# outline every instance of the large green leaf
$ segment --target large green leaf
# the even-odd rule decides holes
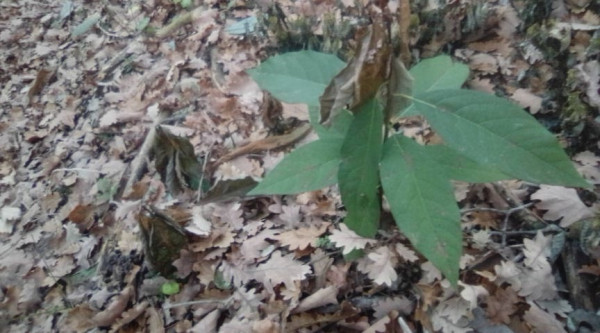
[[[353,114],[346,110],[342,110],[333,120],[330,127],[326,127],[320,124],[313,124],[313,127],[321,139],[343,139],[345,138],[351,123],[353,119]]]
[[[429,145],[423,147],[424,152],[443,167],[446,174],[449,179],[457,180],[476,183],[490,182],[512,178],[506,175],[493,166],[487,165],[483,165],[468,157],[444,145]]]
[[[423,93],[424,92],[445,89],[460,89],[469,75],[469,66],[452,60],[449,56],[443,55],[432,58],[426,59],[411,68],[409,72],[414,77],[413,90],[413,94]]]
[[[537,122],[533,117],[511,102],[482,92],[467,90],[437,90],[417,95],[414,102],[416,107],[427,119],[436,132],[442,137],[446,145],[480,164],[494,168],[509,176],[537,183],[571,186],[589,187],[588,183],[578,174],[569,158],[558,144],[556,138]]]
[[[423,60],[414,66],[409,71],[410,75],[414,78],[412,89],[412,94],[414,95],[425,92],[443,89],[460,89],[466,80],[469,74],[469,68],[467,65],[453,61],[451,57],[446,55],[443,55]],[[402,112],[402,116],[413,116],[418,114],[413,103]]]
[[[340,162],[340,151],[343,141],[341,138],[328,140],[317,140],[298,148],[288,155],[260,182],[258,186],[248,193],[248,195],[260,195],[293,194],[316,190],[337,183],[337,175]]]
[[[395,220],[402,233],[408,237],[414,247],[428,259],[455,285],[458,279],[458,272],[459,262],[462,246],[462,235],[460,225],[460,214],[453,194],[453,190],[442,166],[427,153],[424,148],[413,141],[401,135],[395,135],[387,140],[383,148],[383,156],[380,169],[382,186]]]
[[[380,202],[378,192],[379,179],[378,172],[378,166],[381,156],[383,116],[382,108],[376,99],[370,99],[357,109],[341,149],[341,161],[338,174],[338,181],[343,203],[347,211],[345,222],[347,226],[358,234],[365,237],[373,237],[378,230],[380,213]]]
[[[304,103],[310,106],[319,106],[319,97],[323,92],[331,80],[346,64],[334,55],[312,51],[299,51],[278,55],[270,58],[256,68],[248,70],[248,72],[261,88],[265,89],[278,99],[288,103]]]

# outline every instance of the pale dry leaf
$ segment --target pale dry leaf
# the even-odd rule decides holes
[[[538,264],[545,263],[534,270],[532,269],[525,269],[520,277],[521,288],[518,292],[519,295],[525,297],[529,300],[548,300],[555,299],[558,295],[558,291],[550,264],[546,261],[539,261]]]
[[[469,65],[472,69],[476,71],[480,71],[486,74],[493,74],[498,72],[498,67],[499,67],[497,58],[489,54],[485,53],[479,53],[472,56],[470,60]]]
[[[421,270],[422,268],[423,274],[421,280],[418,282],[421,284],[429,284],[435,281],[436,280],[442,280],[442,274],[429,260],[421,265]]]
[[[453,297],[446,300],[439,304],[434,310],[432,316],[432,322],[436,330],[441,330],[444,332],[468,332],[472,330],[468,326],[469,320],[472,316],[471,312],[469,309],[469,303],[460,297]]]
[[[494,268],[496,275],[495,281],[496,285],[501,286],[505,282],[509,283],[517,292],[521,289],[521,282],[519,278],[521,274],[521,270],[514,262],[510,261],[502,261],[499,265],[495,265]]]
[[[392,311],[397,311],[401,315],[410,315],[414,309],[415,305],[415,302],[407,297],[397,296],[383,299],[379,301],[373,306],[373,310],[375,311],[374,316],[376,318],[381,318],[387,315]]]
[[[327,286],[329,287],[322,288],[316,291],[312,294],[305,298],[301,301],[297,308],[294,309],[292,313],[299,313],[319,307],[330,304],[338,304],[337,298],[338,288],[335,286]]]
[[[255,271],[263,275],[261,279],[264,283],[265,279],[275,285],[282,283],[284,284],[286,288],[292,290],[296,288],[294,281],[303,280],[305,279],[307,275],[311,273],[311,267],[298,261],[293,259],[293,254],[283,256],[280,251],[274,251],[269,259],[266,263],[259,265]]]
[[[279,323],[275,322],[270,319],[266,318],[261,320],[255,321],[252,325],[252,329],[253,333],[277,333],[281,332],[280,326]]]
[[[517,102],[521,107],[525,108],[529,108],[529,112],[532,114],[536,114],[540,111],[542,104],[542,98],[534,94],[528,89],[519,88],[515,90],[515,91],[511,97],[511,99]]]
[[[217,326],[219,318],[221,315],[221,310],[216,309],[211,312],[203,317],[199,322],[190,329],[190,332],[195,333],[217,333]]]
[[[96,314],[92,317],[92,321],[98,326],[109,326],[115,322],[121,315],[127,307],[127,305],[133,294],[133,288],[130,284],[121,291],[121,293],[112,300],[110,305],[104,310]]]
[[[574,156],[573,159],[578,162],[576,169],[590,182],[595,185],[600,185],[600,157],[596,155],[590,151],[584,151]]]
[[[566,331],[563,324],[556,319],[554,315],[548,313],[539,308],[534,302],[528,302],[530,309],[526,311],[523,317],[524,320],[536,329],[536,332],[553,333],[566,333]]]
[[[546,211],[543,216],[544,219],[553,221],[561,219],[560,224],[561,227],[567,227],[580,220],[594,216],[593,210],[586,206],[580,199],[575,189],[560,186],[542,185],[538,191],[531,195],[531,199],[541,201],[534,206],[539,209]]]
[[[539,229],[534,239],[529,239],[525,238],[523,241],[524,246],[523,251],[525,258],[523,262],[525,266],[529,267],[533,269],[542,268],[547,264],[547,259],[550,255],[551,248],[550,247],[552,240],[552,236],[545,236]]]
[[[488,290],[483,287],[479,285],[471,285],[465,284],[460,281],[457,283],[464,289],[460,293],[461,297],[468,302],[468,308],[471,312],[475,308],[476,308],[478,304],[478,300],[483,297],[489,295]]]
[[[12,233],[13,227],[13,222],[19,219],[22,214],[21,210],[17,207],[12,207],[8,206],[4,207],[0,210],[0,233]]]
[[[365,330],[364,329],[363,333],[382,333],[387,332],[387,326],[391,321],[390,317],[386,315],[382,317]]]
[[[383,285],[392,286],[392,283],[396,281],[398,277],[394,267],[397,259],[389,249],[389,248],[385,246],[379,248],[373,252],[369,253],[367,257],[359,258],[357,269],[366,274],[378,285]]]
[[[277,231],[272,229],[265,229],[260,232],[256,235],[245,240],[240,247],[240,251],[243,258],[249,262],[265,257],[265,251],[273,244],[267,239],[273,239],[276,237]]]
[[[405,260],[409,262],[415,262],[419,260],[419,258],[414,251],[403,244],[401,243],[397,243],[395,247],[397,253]]]
[[[476,249],[484,249],[489,244],[491,240],[490,236],[490,232],[491,231],[482,229],[474,232],[472,234],[473,247]]]
[[[592,106],[598,108],[600,107],[600,64],[597,60],[593,60],[577,65],[576,67],[579,71],[578,75],[580,80],[585,83],[586,88],[587,86],[586,92],[588,99],[588,103]]]
[[[282,232],[281,234],[274,236],[274,239],[279,241],[284,246],[289,246],[289,250],[303,250],[310,246],[315,247],[319,238],[327,229],[329,225],[328,223],[323,223],[320,227],[314,226],[305,227],[293,230]]]
[[[347,278],[348,272],[352,263],[348,261],[347,263],[334,265],[330,267],[326,274],[327,280],[333,284],[341,288],[345,287],[348,283]]]
[[[454,188],[454,193],[455,199],[459,202],[467,198],[467,194],[469,193],[470,188],[470,184],[466,182],[456,181],[452,180],[454,181],[451,181]]]
[[[573,308],[566,299],[554,299],[552,300],[539,300],[534,302],[540,307],[545,310],[551,314],[557,315],[563,318],[567,318],[568,314],[573,310]]]
[[[459,267],[460,269],[464,269],[470,264],[474,262],[475,262],[476,258],[469,254],[465,253],[461,255],[459,262]]]
[[[212,223],[205,218],[203,211],[203,206],[196,206],[192,208],[192,219],[188,225],[185,228],[187,231],[198,236],[205,237],[209,235],[211,231]]]
[[[373,239],[365,238],[358,235],[353,231],[348,228],[345,224],[339,224],[340,230],[334,229],[329,237],[330,241],[336,244],[337,247],[343,247],[342,255],[346,255],[355,250],[359,249],[363,249],[369,244],[374,244],[376,241]]]

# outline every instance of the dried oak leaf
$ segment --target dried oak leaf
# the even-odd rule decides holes
[[[398,242],[395,246],[396,252],[405,260],[409,262],[414,262],[418,261],[419,258],[414,251],[403,244]]]
[[[319,237],[324,233],[325,233],[329,225],[328,223],[324,223],[319,227],[315,226],[311,226],[283,232],[280,234],[275,236],[274,239],[279,241],[283,246],[289,246],[289,250],[303,250],[309,247],[309,246],[316,247]]]
[[[523,253],[525,257],[524,262],[525,266],[529,267],[533,269],[544,268],[547,264],[547,258],[550,256],[552,236],[544,236],[542,232],[539,230],[534,239],[524,239],[523,242],[524,246]]]
[[[394,268],[394,267],[397,262],[397,258],[388,247],[384,246],[379,248],[373,252],[369,253],[367,257],[361,258],[358,263],[357,269],[366,274],[377,284],[391,286],[397,280],[398,276]]]
[[[293,310],[292,313],[299,313],[303,312],[319,307],[330,304],[338,304],[337,298],[338,288],[334,285],[319,289],[312,294],[302,300],[298,306],[298,307]]]
[[[574,156],[573,159],[579,163],[576,165],[576,169],[589,181],[593,184],[596,185],[600,184],[600,157],[589,151],[584,151]]]
[[[530,308],[523,316],[523,319],[535,328],[536,332],[555,333],[561,333],[566,332],[563,324],[556,319],[554,315],[544,311],[537,306],[534,302],[529,302]]]
[[[287,289],[297,289],[294,281],[303,280],[310,274],[312,270],[310,266],[293,259],[293,254],[283,256],[280,251],[275,251],[267,262],[258,266],[256,271],[257,275],[264,275],[255,277],[258,281],[269,282],[273,285],[283,283]]]
[[[345,224],[339,224],[340,230],[333,230],[329,236],[329,240],[337,245],[337,247],[343,247],[342,255],[346,255],[355,250],[359,249],[363,249],[369,244],[374,244],[376,241],[373,239],[365,238],[358,235],[353,231],[349,229]]]
[[[495,323],[501,323],[510,324],[510,317],[517,309],[516,305],[520,299],[512,288],[508,287],[509,288],[499,288],[494,295],[487,297],[487,306],[486,310],[488,318]]]
[[[397,311],[402,315],[407,315],[411,314],[415,306],[415,302],[407,297],[397,296],[383,299],[379,301],[373,306],[373,310],[375,311],[374,316],[376,318],[381,318],[393,311]]]
[[[541,185],[539,190],[532,195],[531,199],[541,201],[535,205],[539,209],[547,211],[542,217],[547,220],[557,220],[561,219],[560,227],[568,227],[572,224],[583,219],[588,218],[594,215],[593,210],[586,206],[579,198],[575,189],[568,188],[560,186]]]
[[[477,307],[479,298],[486,296],[490,293],[483,287],[479,285],[471,285],[465,284],[459,281],[459,285],[464,288],[460,293],[461,298],[468,302],[468,307],[470,311]]]

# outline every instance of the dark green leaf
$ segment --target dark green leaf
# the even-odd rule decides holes
[[[268,91],[275,97],[283,102],[292,103],[304,103],[310,106],[319,106],[319,97],[323,92],[331,80],[346,64],[334,55],[311,51],[299,51],[282,54],[272,57],[257,67],[248,71],[252,78],[258,83],[260,87]]]
[[[390,118],[394,116],[412,103],[413,102],[404,96],[411,96],[412,94],[413,77],[411,75],[406,69],[401,61],[397,58],[393,58],[391,62],[391,74],[388,86],[388,95],[386,109],[386,122],[390,120]]]
[[[347,226],[361,236],[366,237],[373,237],[378,230],[380,213],[380,202],[378,192],[379,179],[378,174],[378,166],[381,156],[383,116],[382,109],[376,99],[371,99],[363,104],[355,111],[355,115],[341,149],[341,161],[338,174],[338,180],[343,202],[347,211],[345,222]]]
[[[425,59],[420,62],[411,68],[409,72],[414,78],[412,93],[414,95],[425,92],[443,89],[460,89],[466,80],[469,74],[469,68],[467,65],[453,61],[448,55],[442,55],[436,57]],[[414,105],[410,105],[402,114],[402,116],[412,116],[417,114]]]
[[[423,147],[425,153],[429,155],[434,162],[439,164],[443,168],[449,179],[478,183],[498,181],[511,178],[498,170],[492,166],[480,164],[477,162],[444,145],[429,145]]]
[[[255,189],[247,194],[251,195],[292,194],[316,190],[336,183],[337,179],[338,168],[340,163],[340,150],[343,142],[341,138],[321,140],[315,141],[296,149],[282,160],[266,177]]]
[[[444,168],[425,151],[422,146],[401,135],[395,135],[387,140],[383,149],[383,158],[381,162],[381,182],[395,220],[402,233],[408,237],[414,247],[428,259],[455,285],[457,284],[459,262],[462,246],[460,222],[460,214],[453,194],[453,190],[445,174]]]
[[[449,56],[443,55],[423,60],[419,63],[411,68],[409,72],[414,77],[413,94],[423,93],[424,92],[445,89],[460,89],[466,80],[469,74],[469,68],[467,65],[453,61]]]
[[[321,139],[343,139],[345,138],[351,123],[353,119],[353,114],[346,110],[344,110],[339,112],[339,113],[332,122],[332,123],[328,128],[320,124],[313,125],[313,127]]]
[[[512,177],[538,183],[568,186],[589,187],[588,183],[578,174],[569,158],[558,144],[556,138],[537,122],[532,116],[525,112],[518,106],[504,99],[480,92],[467,90],[439,90],[421,94],[416,97],[414,102],[419,112],[425,116],[433,128],[443,139],[446,145],[482,165],[494,168]]]

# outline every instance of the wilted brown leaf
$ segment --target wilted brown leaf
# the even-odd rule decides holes
[[[321,110],[321,123],[327,124],[346,106],[353,109],[369,99],[375,96],[382,84],[387,81],[390,75],[390,63],[392,51],[386,28],[380,17],[374,21],[371,26],[365,28],[359,32],[360,36],[356,55],[340,73],[334,77],[320,98]],[[395,86],[402,86],[402,80],[395,79]]]
[[[163,182],[171,193],[177,194],[186,187],[196,190],[199,188],[202,170],[202,164],[197,160],[193,147],[187,139],[174,135],[165,128],[161,126],[156,126],[156,136],[153,151],[154,149],[156,168],[160,174]]]

